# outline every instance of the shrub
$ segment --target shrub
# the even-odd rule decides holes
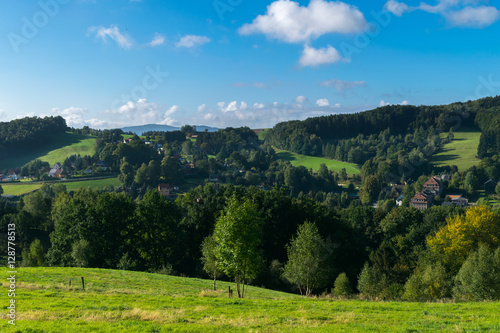
[[[358,279],[358,289],[361,295],[365,297],[373,298],[382,296],[384,291],[389,285],[388,280],[386,275],[381,272],[375,267],[370,267],[368,263],[366,263]]]
[[[404,287],[403,299],[411,301],[416,301],[438,299],[444,298],[450,294],[450,284],[447,278],[445,267],[440,263],[433,265],[429,265],[416,271],[407,281]]]
[[[348,296],[352,294],[352,289],[348,278],[346,274],[345,273],[341,273],[337,278],[334,283],[334,287],[331,293],[337,296]]]

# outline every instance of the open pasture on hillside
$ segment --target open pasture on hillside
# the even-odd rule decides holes
[[[449,165],[456,165],[460,171],[465,171],[471,167],[479,164],[480,160],[476,158],[481,132],[471,129],[463,129],[454,133],[454,139],[449,143],[443,146],[438,152],[439,153],[433,155],[431,159],[435,166],[439,167]],[[442,133],[441,137],[446,137],[448,133]]]
[[[66,186],[67,191],[75,191],[80,188],[91,188],[102,189],[109,186],[121,186],[121,184],[117,177],[112,178],[96,179],[89,180],[85,180],[68,182],[56,182]],[[40,183],[32,183],[0,184],[4,190],[4,195],[12,195],[19,196],[30,193],[39,189],[42,185],[41,181]],[[54,184],[54,182],[48,182],[48,184]]]
[[[324,163],[328,168],[328,169],[336,172],[340,172],[344,167],[348,175],[359,174],[360,168],[358,165],[350,163],[334,160],[323,158],[304,155],[299,154],[288,151],[282,150],[276,150],[276,159],[281,159],[290,162],[294,166],[303,166],[308,169],[319,170],[321,164]]]
[[[0,161],[0,170],[15,168],[19,168],[23,166],[27,163],[37,158],[42,160],[48,162],[51,166],[58,162],[63,163],[66,158],[72,155],[79,154],[82,156],[94,154],[94,145],[96,138],[87,136],[69,133],[62,134],[49,143],[40,148],[30,152],[19,151],[17,155],[9,158],[2,158]]]
[[[1,332],[128,332],[132,333],[177,331],[184,332],[413,332],[464,332],[479,331],[496,332],[500,331],[499,303],[419,303],[373,302],[354,300],[344,301],[331,298],[303,298],[299,296],[252,287],[248,290],[248,299],[227,298],[227,287],[235,285],[225,282],[218,282],[218,292],[211,291],[212,281],[168,276],[148,273],[76,268],[19,268],[16,277],[16,327],[10,326],[7,321],[7,310],[4,306],[0,328]],[[81,276],[85,277],[85,290],[81,290]],[[5,279],[1,288],[5,291],[9,288]],[[1,276],[7,276],[7,269],[1,268]],[[72,277],[72,287],[68,286]]]

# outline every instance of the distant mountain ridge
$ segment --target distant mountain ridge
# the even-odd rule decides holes
[[[132,126],[120,128],[125,132],[131,132],[140,135],[143,133],[151,131],[162,132],[167,132],[176,131],[180,130],[180,127],[176,127],[167,125],[151,124],[147,124],[149,125]],[[218,131],[218,128],[211,127],[207,126],[200,126],[196,125],[197,131],[202,132],[208,129],[208,132],[214,132]]]

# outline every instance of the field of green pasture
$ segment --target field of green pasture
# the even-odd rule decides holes
[[[348,175],[359,174],[360,168],[358,165],[350,163],[334,160],[323,158],[304,155],[282,150],[276,150],[276,158],[288,161],[294,166],[303,166],[308,169],[319,170],[321,163],[325,163],[329,170],[332,170],[336,172],[340,172],[344,167]]]
[[[249,287],[247,299],[227,298],[227,287],[235,285],[225,282],[218,282],[218,291],[211,291],[212,281],[137,272],[73,268],[19,268],[16,275],[16,327],[8,325],[7,292],[9,286],[6,279],[2,279],[3,303],[0,325],[0,332],[65,332],[70,333],[103,332],[239,332],[500,332],[499,303],[425,303],[375,302],[356,300],[339,300],[327,297],[309,298],[253,287]],[[81,290],[81,276],[85,277],[85,290]],[[0,274],[7,278],[7,269],[1,267]],[[70,277],[73,284],[69,288]]]
[[[21,151],[17,156],[6,158],[2,158],[0,161],[0,170],[15,168],[19,168],[23,166],[27,163],[37,158],[42,160],[48,162],[51,166],[58,162],[63,163],[66,158],[71,155],[80,154],[81,156],[94,154],[94,145],[96,138],[94,137],[87,136],[70,133],[66,133],[59,136],[53,141],[34,151],[24,153]]]
[[[437,154],[433,155],[431,159],[435,166],[456,165],[460,171],[465,171],[471,167],[479,164],[480,160],[476,158],[481,132],[474,130],[463,129],[454,133],[454,139],[449,143],[445,145],[439,150]],[[442,133],[441,136],[446,137],[448,133]]]
[[[121,183],[116,176],[115,178],[110,178],[90,180],[86,180],[70,182],[59,182],[66,186],[67,191],[75,191],[80,188],[85,188],[89,187],[91,188],[102,189],[109,186],[121,186]],[[4,195],[11,195],[18,196],[30,193],[34,191],[39,189],[42,185],[42,183],[17,183],[15,184],[1,184],[4,191]]]

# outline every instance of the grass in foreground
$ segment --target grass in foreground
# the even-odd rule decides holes
[[[486,331],[495,332],[500,330],[499,303],[460,303],[456,304],[338,301],[330,298],[308,299],[294,295],[250,287],[247,299],[227,298],[226,293],[229,283],[218,282],[219,292],[210,291],[212,281],[134,272],[71,268],[19,268],[17,275],[16,309],[18,322],[15,328],[9,326],[6,319],[7,311],[4,306],[0,328],[2,332],[155,332],[183,331],[188,332],[404,332],[439,332]],[[85,276],[86,290],[81,290],[81,276]],[[72,288],[68,287],[68,278],[74,278]],[[2,277],[7,275],[6,268],[1,268]],[[3,280],[3,290],[7,291],[7,282]],[[8,297],[3,297],[5,305]]]
[[[336,172],[340,172],[345,167],[347,174],[351,175],[354,174],[359,174],[360,170],[358,165],[340,161],[323,158],[304,155],[282,150],[277,150],[276,158],[281,159],[286,161],[290,161],[293,166],[303,166],[308,169],[319,170],[321,164],[325,163],[329,170],[332,170]]]
[[[52,166],[58,162],[63,163],[66,158],[72,155],[79,154],[82,156],[94,154],[94,143],[96,139],[95,137],[81,135],[69,133],[64,134],[59,136],[52,142],[34,151],[27,153],[21,152],[18,156],[6,158],[0,160],[0,170],[15,168],[19,168],[23,166],[27,163],[37,158],[47,162]]]
[[[448,165],[456,165],[460,171],[465,171],[471,167],[479,164],[480,160],[476,158],[481,132],[474,130],[463,129],[454,133],[454,140],[451,142],[445,145],[439,150],[437,154],[433,155],[431,160],[434,164],[436,166],[440,167]],[[442,133],[440,137],[446,137],[448,133]]]

